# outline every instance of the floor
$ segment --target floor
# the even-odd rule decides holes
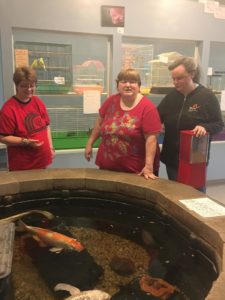
[[[206,193],[209,197],[214,199],[221,203],[221,204],[225,205],[225,180],[212,180],[207,182],[207,188]]]
[[[216,180],[212,180],[212,179],[207,181],[207,185],[206,193],[210,198],[214,199],[225,206],[225,179],[223,175],[222,179]],[[161,178],[167,178],[167,175],[165,165],[161,163],[160,165],[159,176]]]

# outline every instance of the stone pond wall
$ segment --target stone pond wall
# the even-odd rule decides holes
[[[55,169],[24,171],[10,172],[4,171],[0,172],[0,208],[9,205],[13,195],[29,192],[55,190],[68,190],[72,189],[87,190],[91,190],[99,192],[115,193],[125,195],[133,202],[148,205],[155,208],[165,215],[171,218],[188,232],[192,241],[196,239],[206,248],[210,256],[212,257],[219,272],[219,277],[214,283],[206,300],[225,300],[225,295],[224,252],[225,232],[225,216],[205,218],[190,210],[183,205],[178,200],[204,197],[205,195],[188,186],[163,179],[151,180],[147,180],[134,174],[121,173],[92,169],[87,169]]]

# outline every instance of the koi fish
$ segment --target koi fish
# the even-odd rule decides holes
[[[6,223],[13,222],[25,216],[32,214],[40,214],[44,216],[45,217],[50,220],[54,219],[55,216],[51,213],[47,211],[39,210],[31,210],[29,211],[23,212],[16,215],[11,216],[6,218],[0,219],[0,224],[4,224]]]
[[[64,300],[110,300],[111,298],[111,296],[107,293],[103,291],[99,290],[93,290],[81,291],[77,288],[71,285],[62,283],[58,283],[54,288],[55,291],[63,290],[67,291],[72,295],[68,297]]]
[[[179,291],[179,289],[160,278],[156,278],[152,277],[149,275],[143,275],[140,280],[139,282],[141,290],[142,290],[147,293],[149,293],[154,296],[162,300],[165,300],[169,298],[175,291]]]
[[[21,220],[18,221],[19,230],[22,231],[26,231],[32,234],[34,238],[35,239],[39,242],[40,246],[45,247],[50,246],[48,247],[53,247],[49,251],[59,253],[63,250],[74,250],[79,252],[85,249],[84,248],[84,247],[80,242],[73,238],[60,233],[56,232],[46,229],[38,227],[28,226]]]

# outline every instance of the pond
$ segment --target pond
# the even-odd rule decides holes
[[[155,207],[147,206],[137,201],[133,202],[124,195],[84,190],[65,190],[61,191],[49,191],[16,195],[12,205],[5,210],[2,217],[33,209],[41,209],[49,211],[56,216],[53,221],[49,221],[37,215],[30,215],[22,219],[28,225],[47,228],[75,237],[86,249],[80,252],[72,251],[57,253],[50,252],[49,248],[41,247],[37,241],[25,233],[17,232],[15,236],[12,270],[12,287],[15,300],[52,299],[64,299],[70,295],[66,292],[54,292],[54,286],[59,283],[67,283],[82,290],[98,289],[106,292],[111,295],[112,300],[178,299],[183,300],[204,300],[218,275],[214,264],[196,238],[191,239],[183,227],[167,215],[157,211]],[[160,285],[156,294],[142,290],[141,282],[144,276],[160,279],[174,288],[170,294],[160,293]]]

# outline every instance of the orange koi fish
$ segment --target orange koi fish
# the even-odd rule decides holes
[[[58,253],[64,250],[74,250],[79,252],[85,249],[84,248],[84,247],[80,242],[73,238],[60,233],[56,232],[46,229],[38,227],[29,226],[25,224],[22,220],[19,220],[19,230],[22,231],[26,231],[32,234],[35,239],[39,242],[40,246],[44,247],[48,246],[52,247],[49,251]]]
[[[160,278],[156,278],[152,277],[151,276],[146,274],[142,276],[139,282],[140,284],[141,290],[145,291],[145,292],[150,294],[162,300],[165,300],[169,298],[175,291],[179,291],[179,289]]]

